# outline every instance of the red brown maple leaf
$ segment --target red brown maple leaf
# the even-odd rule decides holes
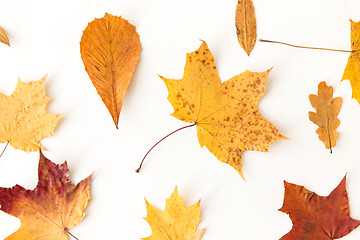
[[[310,240],[329,240],[341,238],[347,235],[359,225],[360,221],[351,218],[350,213],[347,193],[346,188],[346,175],[338,186],[326,197],[317,195],[317,194],[306,189],[305,187],[289,183],[284,180],[285,190],[285,194],[283,206],[278,210],[288,214],[293,222],[293,227],[290,232],[283,236],[280,240],[295,240],[299,239]]]

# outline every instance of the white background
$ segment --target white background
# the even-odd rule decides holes
[[[198,228],[206,228],[202,240],[236,239],[277,240],[293,227],[290,218],[285,214],[277,211],[282,205],[284,189],[283,181],[299,184],[321,195],[328,195],[347,173],[347,187],[352,218],[360,219],[360,159],[359,155],[360,107],[358,102],[352,98],[349,81],[340,82],[349,54],[344,53],[299,49],[273,44],[257,42],[249,58],[237,42],[234,20],[236,0],[106,0],[18,1],[0,0],[0,24],[7,33],[12,47],[0,43],[0,91],[8,95],[12,93],[19,77],[26,82],[38,80],[48,73],[46,84],[47,95],[52,98],[47,111],[65,114],[53,136],[41,141],[48,151],[43,154],[56,163],[68,162],[72,180],[76,183],[95,171],[91,190],[92,196],[85,219],[70,231],[81,240],[110,239],[140,239],[151,235],[151,229],[145,220],[146,208],[144,197],[155,206],[163,210],[165,203],[177,184],[181,196],[185,198],[186,205],[190,205],[201,199],[201,222]],[[246,183],[230,165],[219,162],[206,148],[199,147],[195,128],[183,130],[160,144],[148,157],[140,174],[134,172],[147,150],[163,136],[187,124],[169,115],[174,111],[167,99],[167,89],[157,74],[177,79],[182,77],[186,54],[197,49],[201,43],[199,39],[206,40],[213,54],[220,76],[223,81],[246,70],[263,71],[273,67],[267,83],[267,92],[258,105],[260,112],[291,140],[275,142],[267,153],[247,151],[242,155]],[[125,98],[118,131],[85,71],[80,55],[79,41],[88,22],[103,16],[105,12],[124,17],[137,27],[142,46],[140,60]],[[350,19],[360,21],[360,2],[356,0],[306,0],[300,1],[278,0],[254,0],[259,38],[285,41],[293,44],[350,50]],[[308,118],[308,111],[313,111],[307,95],[317,93],[317,84],[323,80],[334,87],[334,96],[343,96],[343,104],[339,116],[341,123],[338,129],[340,135],[332,156],[315,133],[317,127]],[[17,184],[33,190],[37,183],[38,152],[26,153],[9,147],[0,160],[0,187],[10,187]],[[18,229],[21,221],[0,211],[0,239],[4,238]],[[359,227],[343,239],[360,239]]]

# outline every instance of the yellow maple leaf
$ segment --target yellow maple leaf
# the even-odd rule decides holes
[[[184,200],[179,194],[176,187],[174,191],[171,196],[171,197],[166,200],[166,206],[164,211],[161,211],[153,206],[145,199],[147,207],[147,216],[145,219],[151,227],[152,231],[152,236],[142,239],[147,240],[197,240],[201,239],[201,237],[205,229],[197,229],[198,224],[201,220],[200,215],[200,201],[191,206],[187,208],[184,205]]]
[[[257,108],[258,102],[265,92],[266,80],[270,70],[260,73],[246,71],[222,83],[218,75],[212,54],[208,48],[206,42],[203,42],[199,49],[187,55],[183,78],[179,80],[168,79],[161,77],[164,81],[168,89],[169,94],[168,99],[174,108],[173,116],[181,120],[192,123],[197,126],[197,133],[199,142],[201,147],[205,146],[221,161],[229,164],[237,170],[243,178],[241,155],[243,151],[248,150],[267,151],[271,144],[276,141],[286,139],[274,126],[261,115]]]
[[[311,94],[309,97],[312,106],[315,108],[316,112],[309,112],[309,119],[313,122],[320,127],[316,131],[319,135],[319,139],[324,142],[326,149],[330,148],[330,152],[332,152],[332,147],[336,146],[336,140],[339,134],[336,130],[340,123],[340,120],[336,117],[339,113],[341,107],[342,101],[342,97],[333,98],[333,89],[331,86],[327,86],[325,82],[321,82],[318,86],[318,95]]]
[[[360,51],[359,53],[360,47],[360,22],[354,22],[350,19],[351,25],[351,46],[352,52],[348,58],[348,62],[343,75],[342,80],[348,79],[350,82],[352,90],[352,97],[355,98],[360,104]]]
[[[38,171],[38,184],[34,190],[28,190],[18,185],[11,188],[0,188],[0,210],[18,218],[22,221],[19,229],[4,240],[68,240],[68,234],[72,235],[69,230],[81,221],[85,215],[84,211],[90,199],[90,187],[92,175],[85,179],[79,182],[76,186],[70,182],[69,170],[66,162],[58,165],[46,158],[40,151],[40,157]]]
[[[27,152],[32,151],[38,151],[41,146],[40,142],[42,139],[52,135],[55,128],[61,116],[60,114],[54,114],[46,112],[46,106],[50,99],[45,95],[45,77],[38,81],[33,81],[29,83],[24,83],[19,79],[16,87],[13,93],[9,96],[0,93],[0,142],[2,143],[7,142],[16,149],[20,149]]]

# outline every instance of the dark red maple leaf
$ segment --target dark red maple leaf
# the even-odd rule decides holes
[[[279,210],[289,215],[293,223],[293,227],[290,232],[283,236],[280,240],[329,240],[341,238],[347,235],[359,225],[360,225],[360,221],[351,218],[350,213],[347,193],[346,188],[346,175],[338,186],[326,197],[317,195],[317,194],[306,189],[305,187],[289,183],[284,180],[285,189],[285,193],[283,206]]]

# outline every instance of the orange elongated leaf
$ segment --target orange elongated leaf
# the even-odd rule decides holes
[[[315,108],[316,112],[309,112],[309,117],[312,122],[320,127],[315,132],[319,134],[319,139],[324,142],[326,149],[330,148],[330,152],[332,152],[332,147],[336,147],[336,140],[339,134],[336,130],[341,121],[336,117],[339,113],[341,107],[342,101],[342,97],[333,98],[333,89],[331,86],[327,86],[325,82],[321,82],[318,86],[318,95],[311,94],[309,97],[312,106]]]
[[[255,45],[257,36],[256,29],[256,24],[255,11],[254,6],[252,0],[239,0],[236,9],[235,18],[235,22],[237,33],[238,40],[241,46],[246,52],[249,56]]]
[[[3,43],[9,46],[10,46],[10,43],[6,33],[5,32],[1,27],[0,25],[0,43]]]
[[[283,236],[281,240],[307,239],[326,240],[342,238],[356,228],[360,223],[360,221],[351,218],[350,213],[347,193],[346,188],[346,175],[338,186],[327,197],[320,196],[315,193],[308,190],[302,186],[289,183],[284,180],[285,190],[284,202],[282,208],[278,210],[288,214],[293,222],[293,227],[290,232]]]
[[[351,25],[351,48],[353,52],[349,56],[347,65],[344,72],[342,79],[342,81],[347,79],[351,81],[350,82],[352,90],[352,97],[355,98],[360,104],[360,51],[359,53],[360,47],[360,22],[354,22],[350,19]]]
[[[184,200],[179,194],[176,187],[171,197],[166,200],[166,206],[164,211],[161,211],[153,206],[149,203],[145,199],[147,207],[147,216],[145,219],[151,227],[152,231],[152,236],[142,239],[147,240],[165,240],[169,239],[174,240],[200,240],[205,229],[197,229],[198,225],[201,220],[200,215],[200,201],[189,207],[188,208],[184,206]]]
[[[187,55],[183,78],[180,80],[169,79],[161,77],[167,86],[169,94],[168,99],[174,108],[173,116],[183,121],[192,123],[197,126],[197,133],[199,142],[201,147],[205,146],[221,161],[227,163],[233,167],[243,176],[241,154],[246,150],[268,151],[268,149],[272,143],[279,140],[286,139],[274,126],[261,115],[257,108],[258,102],[265,93],[266,80],[269,74],[270,70],[260,73],[246,71],[222,83],[217,72],[213,57],[206,43],[207,42],[203,42],[199,49]]]
[[[52,135],[57,124],[61,116],[60,114],[54,114],[46,112],[46,106],[50,99],[45,95],[45,77],[40,80],[28,83],[24,83],[19,79],[16,87],[12,95],[8,96],[0,93],[0,142],[2,143],[7,142],[15,148],[20,149],[27,152],[32,151],[38,151],[41,146],[40,142],[42,139]]]
[[[77,224],[84,218],[84,211],[90,198],[90,191],[91,175],[77,184],[76,186],[71,183],[69,175],[69,170],[66,162],[62,164],[58,165],[47,159],[40,150],[40,156],[38,172],[39,179],[35,190],[28,190],[18,185],[11,188],[0,188],[0,210],[5,212],[20,219],[21,225],[17,231],[5,239],[6,240],[44,239],[45,240],[68,240],[69,229],[73,228]]]
[[[114,16],[110,14],[106,14],[103,18],[95,20],[89,23],[87,27],[84,31],[80,43],[81,57],[85,66],[85,69],[97,91],[106,106],[112,117],[117,128],[120,113],[123,103],[123,99],[138,61],[141,48],[139,36],[135,29],[135,26],[131,25],[128,21],[120,17]]]

